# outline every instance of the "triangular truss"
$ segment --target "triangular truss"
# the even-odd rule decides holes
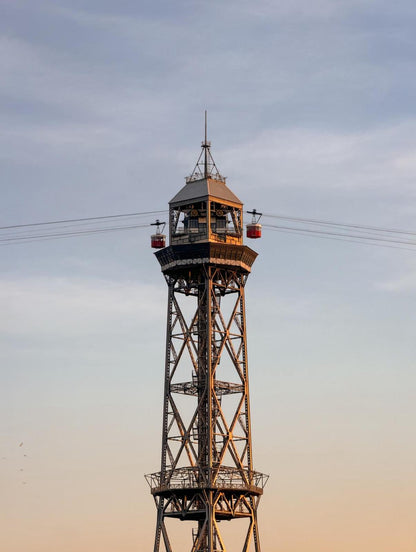
[[[211,146],[211,142],[205,140],[202,144],[202,149],[195,166],[190,176],[186,178],[186,181],[189,182],[206,178],[210,178],[215,180],[219,180],[225,183],[225,178],[220,174],[218,169],[212,156],[210,148]]]

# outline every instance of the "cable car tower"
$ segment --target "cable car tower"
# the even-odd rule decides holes
[[[154,552],[175,552],[169,526],[172,519],[189,523],[189,552],[222,552],[230,550],[221,533],[220,523],[226,520],[247,520],[234,526],[242,529],[242,552],[261,552],[257,516],[258,505],[268,476],[253,470],[246,336],[245,302],[244,295],[246,281],[257,253],[243,244],[243,204],[227,186],[212,157],[205,126],[205,138],[196,166],[183,187],[169,203],[169,245],[165,248],[165,237],[159,229],[160,222],[156,221],[157,232],[152,238],[152,246],[159,249],[156,254],[168,286],[166,356],[163,405],[162,449],[160,471],[146,476],[157,508],[157,516]],[[260,237],[261,227],[256,219],[251,223],[257,226],[250,237]]]

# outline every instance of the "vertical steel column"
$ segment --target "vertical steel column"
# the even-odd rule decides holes
[[[166,476],[166,461],[167,447],[168,425],[169,400],[170,394],[170,372],[172,323],[173,311],[174,281],[171,277],[166,277],[168,288],[168,298],[167,313],[166,336],[165,361],[164,393],[163,398],[162,446],[161,449],[161,480],[164,480]],[[164,497],[155,498],[157,510],[156,532],[155,537],[154,552],[159,552],[160,547],[161,535],[163,533],[166,551],[171,552],[171,547],[164,525]]]

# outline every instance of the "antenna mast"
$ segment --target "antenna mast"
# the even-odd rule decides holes
[[[210,148],[210,144],[207,141],[207,110],[205,110],[205,137],[203,145],[204,151],[204,178],[207,178],[208,174],[208,149]]]

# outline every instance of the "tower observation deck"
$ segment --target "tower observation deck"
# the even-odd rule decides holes
[[[242,552],[261,551],[256,510],[268,476],[254,470],[252,453],[244,289],[257,253],[243,243],[243,204],[227,186],[225,178],[220,175],[211,155],[210,144],[206,138],[194,170],[184,186],[169,203],[169,244],[155,253],[168,286],[167,328],[163,404],[162,448],[160,471],[146,476],[157,508],[157,516],[154,552],[177,552],[171,541],[168,520],[173,519],[189,522],[189,552],[224,552],[230,549],[220,531],[220,521],[246,518],[247,522],[238,526],[244,530]]]

